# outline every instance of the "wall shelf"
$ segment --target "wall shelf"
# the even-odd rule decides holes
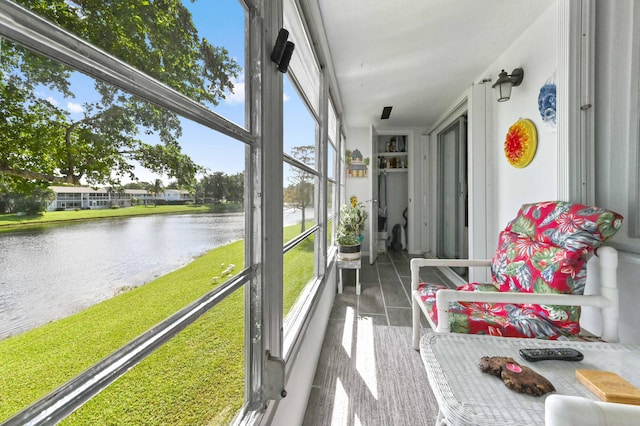
[[[399,172],[408,172],[408,168],[404,167],[406,168],[389,168],[379,169],[380,172],[392,173]]]
[[[408,153],[406,152],[379,152],[377,155],[380,157],[407,157]]]

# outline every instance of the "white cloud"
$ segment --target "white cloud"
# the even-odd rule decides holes
[[[234,86],[234,93],[228,93],[226,97],[225,102],[232,105],[243,104],[245,100],[245,89],[244,74],[241,74],[238,78],[233,80],[232,82]]]
[[[81,104],[72,102],[67,102],[67,109],[72,113],[81,113],[83,112],[83,108]]]
[[[46,98],[46,102],[47,101],[53,105],[56,106],[58,105],[58,101],[54,98],[51,96],[50,96]]]
[[[234,85],[234,93],[228,93],[225,99],[225,103],[232,105],[244,104],[245,100],[245,90],[244,73],[236,79],[232,81]],[[285,93],[283,93],[283,102],[286,102],[291,98]]]

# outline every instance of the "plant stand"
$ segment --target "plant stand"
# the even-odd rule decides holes
[[[361,259],[351,260],[343,260],[338,257],[337,262],[337,266],[339,270],[338,293],[342,295],[343,289],[343,277],[342,273],[343,269],[355,269],[356,275],[356,295],[360,295],[361,289],[359,275],[360,270],[361,266]]]

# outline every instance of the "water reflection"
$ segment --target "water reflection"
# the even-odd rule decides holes
[[[0,339],[66,316],[113,296],[123,288],[140,285],[187,264],[194,258],[215,247],[244,238],[244,214],[231,214],[217,215],[197,214],[193,215],[162,215],[93,221],[17,232],[0,234]]]

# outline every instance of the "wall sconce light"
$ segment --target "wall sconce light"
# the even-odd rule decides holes
[[[511,75],[508,75],[503,69],[499,75],[496,83],[492,85],[492,89],[498,87],[497,93],[498,99],[497,97],[498,102],[503,102],[509,100],[511,95],[511,88],[519,86],[523,80],[524,72],[522,68],[517,68],[512,71]]]

